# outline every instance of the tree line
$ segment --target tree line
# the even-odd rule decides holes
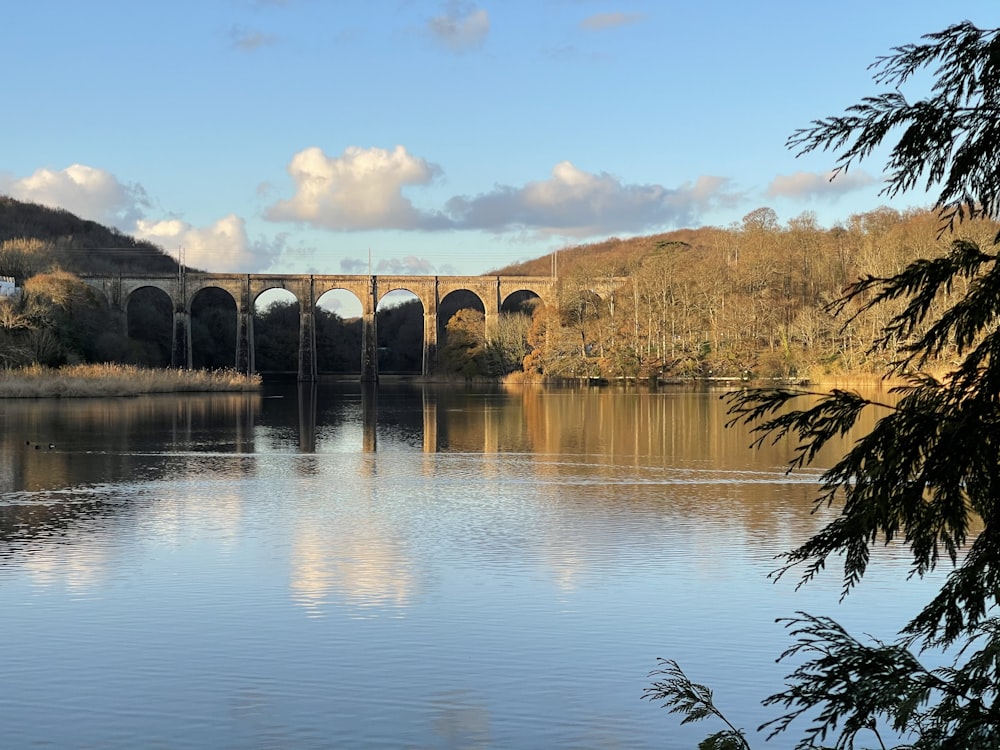
[[[937,212],[928,209],[899,211],[885,207],[852,216],[834,228],[822,228],[812,213],[803,213],[782,225],[772,208],[755,209],[732,227],[691,230],[629,240],[613,240],[560,252],[559,305],[536,308],[530,319],[513,316],[479,338],[480,351],[503,352],[501,369],[523,371],[523,377],[660,379],[721,377],[752,378],[825,378],[881,371],[920,330],[892,337],[878,349],[871,345],[905,302],[901,300],[866,308],[863,294],[838,307],[837,303],[846,287],[859,277],[883,278],[895,274],[916,259],[944,254],[952,238],[941,238]],[[979,217],[960,226],[962,236],[977,242],[989,241],[999,231],[996,222]],[[968,290],[968,280],[958,280],[932,300],[927,318],[940,313]],[[926,364],[945,367],[956,352],[947,344]],[[501,273],[541,271],[545,264],[506,268]],[[480,356],[479,374],[489,374],[490,358]],[[511,339],[512,326],[522,334]]]

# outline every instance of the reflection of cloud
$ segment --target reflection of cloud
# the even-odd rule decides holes
[[[440,42],[453,51],[458,52],[479,48],[485,41],[490,29],[490,19],[487,11],[466,3],[450,0],[444,13],[429,20],[427,26],[433,38]]]
[[[522,187],[497,186],[492,192],[472,197],[455,197],[447,202],[447,212],[462,229],[484,229],[500,232],[512,229],[532,229],[540,233],[570,236],[587,236],[625,231],[634,232],[666,225],[690,224],[700,213],[716,204],[732,200],[734,196],[726,191],[727,180],[716,177],[700,177],[695,184],[672,189],[656,184],[639,185],[625,184],[607,173],[593,174],[580,169],[567,160],[554,166],[549,180],[528,183]]]
[[[197,495],[181,495],[166,499],[152,506],[152,515],[148,521],[150,530],[156,539],[178,545],[185,537],[205,533],[217,544],[231,545],[239,539],[243,506],[240,492],[226,489],[222,481],[212,492],[212,502],[199,506],[197,528],[192,528],[192,518],[188,506],[201,500]],[[241,471],[225,460],[213,464],[213,475],[221,479],[234,479],[240,476]]]
[[[408,604],[414,584],[408,562],[398,548],[371,526],[372,519],[365,519],[338,537],[327,536],[328,529],[319,529],[313,526],[301,527],[295,537],[291,556],[292,574],[291,584],[293,600],[314,616],[322,616],[322,609],[331,594],[337,595],[351,605],[364,608],[392,605],[402,607]]]
[[[844,194],[867,187],[877,182],[876,178],[860,169],[847,172],[843,172],[834,177],[833,171],[823,174],[799,172],[789,175],[778,175],[770,184],[767,190],[768,197],[782,197],[816,199],[829,198],[835,199]]]
[[[36,584],[44,586],[52,586],[64,583],[67,588],[79,592],[83,592],[93,589],[107,573],[108,565],[106,551],[110,546],[107,540],[98,538],[86,540],[72,546],[63,548],[65,552],[59,555],[30,555],[25,558],[23,566],[31,575]]]
[[[308,148],[294,155],[288,167],[288,172],[295,184],[295,194],[290,200],[276,202],[265,211],[265,218],[275,221],[295,221],[333,230],[400,229],[422,229],[443,228],[448,224],[441,217],[420,212],[401,192],[405,185],[428,185],[440,171],[438,167],[408,153],[404,146],[397,146],[391,151],[379,148],[365,149],[351,146],[338,157],[329,157],[318,147]]]
[[[122,183],[113,175],[105,170],[80,164],[74,164],[62,170],[37,169],[31,176],[17,179],[0,175],[0,193],[5,193],[18,200],[67,210],[83,218],[130,231],[137,220],[143,216],[143,210],[149,206],[149,200],[144,189],[138,184],[127,185]]]
[[[553,575],[553,579],[558,588],[565,592],[575,591],[579,587],[578,580],[582,571],[586,569],[584,561],[578,551],[565,545],[563,540],[556,540],[551,546],[547,548],[545,556],[549,567]]]

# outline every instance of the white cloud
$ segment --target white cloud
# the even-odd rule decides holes
[[[601,13],[590,16],[581,21],[580,26],[586,30],[595,31],[599,31],[637,23],[644,19],[644,15],[639,13],[610,12],[612,13]]]
[[[265,218],[274,221],[294,221],[334,230],[405,229],[424,229],[443,228],[447,223],[441,216],[421,213],[401,192],[405,185],[428,185],[440,171],[438,167],[408,153],[404,147],[398,145],[391,151],[375,148],[348,147],[339,157],[329,157],[318,147],[308,148],[294,155],[288,167],[288,172],[295,184],[295,194],[290,200],[277,202],[265,210]]]
[[[470,198],[458,196],[448,201],[446,208],[457,228],[482,229],[498,232],[520,229],[532,230],[540,234],[580,237],[621,232],[637,232],[670,225],[676,226],[692,223],[704,210],[734,200],[736,196],[726,191],[727,180],[717,177],[700,177],[693,185],[687,184],[675,189],[654,184],[640,185],[625,184],[607,173],[594,174],[581,170],[566,160],[555,165],[550,180],[529,183],[522,187],[498,186],[491,192]]]
[[[834,172],[821,173],[799,172],[789,175],[778,175],[767,188],[768,197],[804,198],[808,199],[837,198],[844,194],[867,187],[877,182],[876,178],[860,169],[838,174],[834,179]]]
[[[429,19],[427,27],[433,37],[454,51],[460,52],[481,47],[490,31],[490,20],[487,10],[453,0],[447,4],[444,14]]]
[[[129,231],[144,214],[143,210],[150,205],[145,191],[140,185],[124,185],[112,174],[104,170],[80,164],[75,164],[58,171],[43,168],[24,178],[0,178],[0,191],[18,200],[64,209],[83,218]]]
[[[281,239],[271,244],[262,241],[251,243],[248,239],[244,220],[233,213],[207,227],[199,228],[178,219],[155,221],[140,220],[137,225],[136,237],[157,244],[176,257],[181,252],[185,264],[190,267],[215,272],[253,272],[266,267],[280,252]]]

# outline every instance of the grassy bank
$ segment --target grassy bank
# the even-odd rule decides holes
[[[0,371],[0,398],[69,397],[103,397],[126,396],[154,393],[251,391],[260,388],[260,376],[245,376],[232,371],[217,371],[154,369],[112,364],[88,364],[68,366],[56,369],[37,366]]]

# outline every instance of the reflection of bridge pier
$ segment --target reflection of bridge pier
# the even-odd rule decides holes
[[[298,377],[300,381],[315,381],[317,377],[316,340],[314,312],[319,298],[328,291],[347,290],[361,302],[362,311],[361,380],[374,383],[378,379],[376,310],[379,302],[389,293],[404,290],[414,294],[422,305],[424,310],[422,374],[426,376],[434,373],[438,342],[438,311],[441,300],[455,292],[471,292],[482,302],[488,331],[495,324],[505,300],[519,292],[529,292],[538,296],[543,304],[550,305],[556,301],[558,281],[553,277],[425,276],[289,275],[221,274],[186,271],[182,273],[142,276],[124,276],[84,275],[80,277],[90,286],[103,292],[112,309],[127,314],[129,296],[140,288],[153,288],[167,294],[174,312],[172,324],[172,366],[192,368],[191,306],[198,293],[211,287],[229,292],[235,304],[237,317],[234,367],[241,372],[255,372],[253,305],[261,293],[274,289],[286,289],[299,301],[299,346]]]
[[[362,448],[363,452],[370,453],[376,452],[377,446],[377,388],[373,382],[364,382],[362,386],[362,427],[363,435],[362,440],[363,444]]]
[[[317,403],[315,382],[312,383],[301,383],[298,388],[299,439],[299,450],[303,453],[316,453],[316,411]]]
[[[437,399],[432,396],[426,388],[422,392],[423,412],[423,449],[424,453],[434,453],[438,452],[439,443],[438,442],[438,410]]]

